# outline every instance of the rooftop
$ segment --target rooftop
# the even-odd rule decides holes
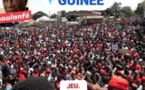
[[[95,11],[70,11],[66,14],[75,15],[88,16],[102,15],[100,14],[102,13]]]

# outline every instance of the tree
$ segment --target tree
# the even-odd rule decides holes
[[[142,15],[143,13],[143,9],[145,2],[141,2],[143,3],[139,3],[136,10],[135,11],[136,14],[138,15]]]
[[[76,20],[78,16],[74,15],[67,15],[66,17],[68,21],[75,21]]]
[[[119,13],[121,9],[121,3],[119,2],[120,3],[116,2],[115,2],[111,8],[112,12],[113,12],[115,17],[118,17],[119,15]]]
[[[50,16],[52,18],[57,18],[57,15],[55,13]]]
[[[62,18],[63,17],[67,16],[66,15],[66,13],[64,9],[63,11],[61,11]]]
[[[121,9],[121,3],[115,2],[111,7],[106,9],[103,13],[103,15],[108,16],[116,16],[117,17],[118,16]]]
[[[111,8],[107,8],[104,12],[103,15],[108,16],[113,16],[113,12],[112,12]]]
[[[43,16],[47,16],[47,17],[49,16],[45,13],[41,11],[40,11],[36,12],[36,13],[32,15],[32,19],[35,20],[36,20],[41,17]]]
[[[107,8],[103,13],[102,11],[102,15],[107,16],[115,16],[116,18],[120,17],[119,18],[125,17],[129,17],[134,15],[134,13],[132,9],[130,8],[132,7],[127,6],[121,7],[121,3],[116,2],[109,8]]]
[[[124,17],[129,17],[133,15],[134,12],[132,11],[131,7],[127,6],[124,6],[121,10],[121,12],[126,16]],[[120,16],[120,15],[119,14],[119,16]]]
[[[119,12],[119,18],[124,18],[126,16],[125,13],[121,12]]]

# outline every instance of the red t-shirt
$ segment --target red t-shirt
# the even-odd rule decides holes
[[[55,83],[55,88],[56,90],[60,90],[60,80],[56,80]]]

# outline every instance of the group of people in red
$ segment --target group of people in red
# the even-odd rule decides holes
[[[53,89],[60,90],[60,81],[65,80],[86,80],[88,83],[88,90],[145,90],[145,49],[144,51],[145,46],[144,27],[140,26],[139,24],[135,26],[132,23],[135,18],[126,18],[128,19],[116,21],[102,22],[91,25],[76,26],[62,27],[48,27],[47,25],[43,25],[43,27],[35,27],[31,26],[20,28],[14,27],[19,22],[5,24],[1,24],[0,26],[13,26],[8,29],[4,28],[1,28],[0,37],[0,88],[7,90],[55,90]],[[3,0],[3,5],[6,12],[13,12],[29,10],[26,7],[28,0]],[[51,83],[47,83],[48,80]],[[29,77],[33,77],[32,79]]]
[[[25,82],[27,78],[32,77],[36,78],[43,77],[48,81],[51,82],[55,89],[59,90],[60,86],[59,83],[63,80],[86,80],[88,83],[88,89],[93,90],[106,90],[108,87],[108,90],[144,90],[145,84],[145,74],[144,76],[145,68],[145,56],[144,49],[145,45],[144,28],[138,25],[136,26],[132,26],[133,19],[128,17],[128,21],[124,24],[122,20],[115,22],[102,22],[91,25],[80,26],[58,27],[49,27],[45,25],[41,27],[30,26],[21,28],[14,27],[10,27],[9,29],[5,28],[1,28],[0,37],[0,58],[1,64],[0,71],[1,69],[0,78],[1,85],[5,85],[5,88],[15,86],[19,82]],[[0,87],[3,88],[3,86]]]

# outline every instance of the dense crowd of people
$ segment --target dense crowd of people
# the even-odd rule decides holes
[[[130,19],[115,21],[117,22],[104,22],[98,23],[91,25],[75,26],[63,27],[51,27],[46,26],[42,27],[36,27],[30,26],[21,28],[13,27],[8,29],[4,28],[1,28],[0,37],[0,84],[0,88],[6,88],[6,90],[10,90],[17,83],[23,81],[29,77],[44,77],[53,84],[54,88],[57,90],[60,88],[59,84],[61,80],[74,80],[76,79],[81,80],[85,80],[89,83],[94,84],[98,84],[101,88],[106,88],[110,85],[116,87],[120,90],[145,90],[145,35],[144,28],[139,25],[133,26],[132,22],[134,21],[131,17]],[[128,86],[125,82],[115,86],[114,82],[109,80],[113,77],[111,76],[118,76],[123,78],[128,81]],[[122,79],[113,80],[118,81]]]

